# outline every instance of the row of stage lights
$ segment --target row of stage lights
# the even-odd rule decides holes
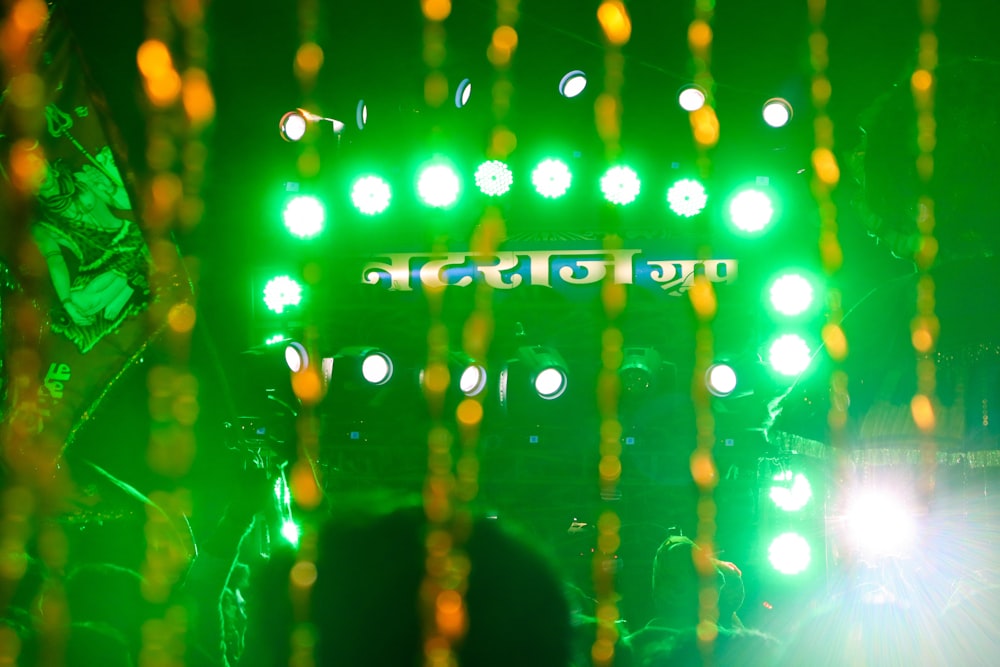
[[[502,408],[508,404],[514,376],[523,377],[541,400],[551,401],[564,395],[570,383],[568,366],[556,349],[540,345],[524,345],[517,349],[516,356],[505,363],[496,377],[496,390]],[[396,374],[396,366],[391,355],[381,348],[361,346],[344,348],[335,355],[321,358],[318,368],[327,384],[332,381],[334,369],[345,366],[368,386],[377,387],[388,384]],[[619,371],[624,396],[636,396],[661,386],[664,373],[669,372],[659,352],[649,347],[625,347]],[[466,397],[477,397],[487,389],[489,378],[486,364],[460,352],[452,352],[449,356],[449,377],[458,378],[455,388]],[[704,381],[711,394],[718,397],[729,396],[737,388],[737,373],[728,363],[721,362],[712,365],[705,374]],[[284,363],[293,375],[308,370],[313,362],[308,351],[300,342],[276,336],[266,342],[270,346],[284,346]],[[419,384],[425,386],[432,382],[421,369],[416,377]]]
[[[285,113],[279,121],[279,134],[285,141],[298,142],[305,137],[310,128],[322,126],[329,123],[334,134],[339,135],[347,129],[347,122],[319,115],[304,109],[298,108]],[[793,107],[785,98],[773,97],[766,100],[761,107],[761,118],[768,127],[777,128],[785,127],[793,118]],[[677,92],[676,101],[678,107],[687,112],[696,112],[706,105],[708,97],[704,88],[696,84],[689,84],[681,87]],[[562,97],[570,99],[580,97],[586,89],[588,81],[586,73],[581,70],[572,70],[564,75],[558,83],[558,91]],[[473,84],[470,79],[464,78],[455,86],[453,98],[455,108],[464,109],[472,99]],[[358,130],[363,130],[368,125],[368,106],[363,98],[356,103],[354,121]]]
[[[416,195],[429,208],[446,209],[456,204],[463,187],[462,178],[450,164],[437,163],[423,167],[416,180]],[[732,224],[744,233],[757,233],[766,228],[773,219],[775,207],[764,187],[748,187],[738,191],[730,198],[727,213]],[[300,238],[311,238],[322,231],[326,221],[326,207],[318,197],[308,194],[297,194],[288,199],[283,212],[283,220],[290,233]],[[392,201],[393,191],[388,182],[379,176],[368,174],[357,178],[351,186],[350,199],[357,211],[366,216],[376,216],[386,212]],[[567,194],[573,183],[573,175],[566,163],[558,159],[549,158],[540,162],[531,173],[530,180],[535,193],[543,199],[557,199]],[[605,201],[617,206],[628,206],[640,196],[642,183],[635,171],[624,164],[610,167],[600,178],[599,186]],[[695,179],[681,178],[672,183],[666,191],[664,200],[670,211],[683,218],[695,217],[705,209],[709,197],[704,185]],[[479,165],[472,177],[477,189],[486,197],[497,198],[508,194],[514,186],[514,176],[508,164],[498,160],[490,160]],[[289,184],[286,188],[296,192],[298,184]]]

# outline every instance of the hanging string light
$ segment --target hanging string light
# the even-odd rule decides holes
[[[834,126],[826,110],[833,89],[826,73],[828,65],[828,40],[823,27],[825,19],[826,0],[812,0],[809,4],[809,16],[812,28],[809,37],[810,59],[812,70],[811,99],[814,110],[814,146],[811,156],[812,176],[811,189],[817,205],[820,221],[819,251],[824,270],[828,278],[826,313],[826,322],[822,330],[822,340],[834,366],[829,380],[831,400],[827,418],[831,435],[831,446],[838,456],[843,452],[843,436],[847,418],[848,377],[842,366],[848,354],[848,342],[842,327],[842,296],[834,281],[843,261],[838,229],[837,208],[831,196],[840,179],[840,171],[834,152]],[[837,465],[847,465],[847,460],[840,460]]]
[[[715,440],[714,421],[710,405],[710,393],[703,379],[713,362],[714,339],[712,325],[717,309],[717,300],[712,283],[703,276],[696,276],[689,298],[697,320],[692,381],[692,399],[695,412],[696,444],[690,459],[691,475],[698,488],[696,542],[701,550],[693,550],[693,557],[701,578],[701,589],[697,635],[700,649],[706,662],[711,660],[718,631],[718,593],[711,561],[705,555],[714,553],[717,508],[714,498],[714,489],[718,482],[718,473],[713,454]],[[699,169],[703,180],[709,177],[712,169],[711,152],[719,140],[720,131],[718,119],[714,109],[714,80],[710,70],[713,39],[714,0],[695,0],[694,17],[688,28],[688,42],[694,74],[694,82],[705,94],[705,103],[688,112],[698,158]],[[698,252],[700,257],[710,257],[710,248],[703,242]],[[707,239],[708,231],[702,221],[702,237]]]
[[[911,402],[912,418],[922,433],[920,491],[926,499],[933,491],[937,454],[934,436],[937,425],[935,412],[936,396],[936,369],[934,358],[939,325],[935,311],[935,282],[929,271],[934,263],[937,252],[937,242],[934,235],[935,225],[935,204],[929,193],[934,171],[933,150],[936,142],[934,108],[935,73],[938,57],[935,28],[939,7],[938,0],[920,0],[919,9],[922,30],[919,40],[918,63],[910,81],[916,114],[918,156],[916,165],[922,191],[917,202],[917,223],[920,236],[920,245],[915,257],[919,274],[917,293],[916,313],[911,323],[912,341],[916,355],[917,390]]]
[[[618,415],[621,384],[618,372],[623,358],[624,338],[616,322],[626,306],[626,293],[623,285],[614,283],[609,276],[602,284],[601,291],[605,317],[605,327],[602,337],[602,362],[596,390],[600,420],[598,476],[602,498],[609,502],[618,498],[621,474],[622,430]],[[604,145],[605,159],[614,164],[621,151],[620,143],[622,104],[621,93],[624,83],[624,57],[620,48],[630,40],[632,27],[631,18],[623,2],[616,0],[607,0],[598,6],[597,17],[604,37],[605,73],[603,89],[595,101],[595,127]],[[617,624],[620,614],[617,604],[615,568],[620,539],[621,518],[609,504],[601,513],[597,522],[598,534],[592,569],[596,607],[594,615],[597,621],[596,634],[591,653],[594,665],[605,666],[613,664],[619,635]],[[617,250],[623,246],[619,232],[619,212],[615,206],[604,209],[606,231],[603,245],[606,250]]]
[[[449,374],[449,331],[441,319],[443,290],[427,288],[426,292],[430,321],[427,335],[428,351],[423,377],[423,387],[431,418],[427,436],[427,470],[423,493],[424,509],[428,524],[425,541],[426,555],[426,571],[419,602],[422,614],[424,667],[454,667],[457,663],[454,646],[464,636],[468,625],[465,598],[469,563],[463,547],[471,526],[471,515],[454,502],[459,484],[456,478],[453,451],[455,437],[444,421],[444,398],[452,379]],[[451,0],[421,0],[421,7],[424,15],[423,58],[427,71],[424,82],[424,102],[431,108],[439,108],[448,99],[448,82],[441,68],[447,55],[445,21],[451,13]],[[470,450],[474,450],[481,407],[479,403],[462,401],[456,414],[462,434],[462,451],[459,462],[462,495],[473,494],[477,484],[478,462],[469,458]],[[436,240],[435,248],[443,245],[443,241]]]

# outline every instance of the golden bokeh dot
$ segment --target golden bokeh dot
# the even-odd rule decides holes
[[[828,148],[823,147],[815,148],[812,154],[812,164],[817,177],[825,184],[831,186],[836,185],[840,178],[840,170],[833,152]]]
[[[175,333],[187,333],[191,332],[195,324],[196,318],[196,312],[194,307],[190,303],[182,302],[173,305],[169,310],[167,319],[170,327]]]
[[[211,86],[206,72],[199,68],[191,68],[185,72],[182,84],[182,103],[186,114],[193,126],[198,127],[205,125],[213,119],[215,112],[215,101]]]
[[[317,569],[315,564],[310,561],[300,561],[293,566],[290,573],[290,579],[292,584],[298,588],[309,588],[314,584],[317,578]]]
[[[142,43],[137,50],[137,64],[140,71],[146,79],[154,79],[161,78],[173,69],[172,57],[165,43],[156,39],[149,39]]]
[[[492,38],[492,43],[497,49],[511,51],[516,48],[518,41],[518,36],[516,30],[510,26],[504,25],[495,29]]]
[[[926,353],[930,351],[933,345],[934,341],[933,337],[928,329],[922,327],[913,331],[912,336],[912,344],[916,351],[922,353]]]
[[[712,29],[708,23],[702,19],[695,19],[690,25],[688,31],[688,39],[691,50],[702,50],[708,48],[712,41]]]
[[[696,313],[703,319],[709,319],[715,316],[717,308],[717,301],[714,289],[710,281],[703,274],[695,277],[694,283],[689,292],[689,297]]]
[[[10,150],[10,161],[11,179],[16,186],[23,191],[36,192],[47,177],[48,171],[43,150],[37,142],[26,139],[20,139],[14,143]]]
[[[615,481],[619,479],[622,471],[622,467],[620,459],[616,456],[610,455],[602,456],[599,466],[599,471],[601,478],[607,481]]]
[[[930,399],[927,395],[921,394],[916,394],[911,401],[911,412],[914,422],[918,428],[925,432],[933,430],[936,422],[933,407]]]
[[[630,18],[624,4],[619,0],[606,0],[598,7],[597,17],[603,31],[609,43],[618,46],[623,45],[629,41],[632,27]]]
[[[920,93],[928,92],[933,84],[933,76],[927,69],[918,69],[911,75],[911,86],[914,91]]]
[[[510,154],[517,146],[517,139],[515,134],[506,127],[497,127],[492,132],[490,144],[490,153],[498,158],[503,158]]]
[[[712,147],[718,142],[720,134],[720,128],[717,116],[713,108],[707,104],[696,110],[689,113],[689,116],[694,135],[695,141],[703,147]]]
[[[306,460],[300,459],[293,465],[290,484],[292,495],[298,505],[306,509],[315,509],[321,501],[321,493],[310,465]]]
[[[169,106],[175,102],[180,94],[182,89],[182,81],[179,75],[175,70],[171,69],[161,76],[147,78],[145,82],[145,88],[150,101],[156,106],[161,107],[165,107]]]
[[[621,520],[617,513],[613,511],[606,511],[598,518],[598,530],[602,533],[617,533],[621,527]]]
[[[467,426],[473,426],[481,422],[483,415],[483,409],[480,402],[472,398],[465,398],[458,406],[456,413],[456,417],[459,422]]]
[[[604,638],[600,638],[595,641],[592,647],[591,653],[593,661],[595,665],[610,663],[614,656],[614,643],[608,639]]]
[[[41,28],[48,17],[48,8],[46,3],[42,0],[20,0],[14,4],[9,17],[14,27],[24,33],[31,33],[36,31]]]
[[[295,66],[297,71],[302,75],[308,77],[312,77],[316,75],[324,62],[324,53],[322,48],[314,42],[309,41],[301,44],[296,53],[295,60]]]
[[[833,323],[829,323],[822,328],[822,339],[827,348],[831,358],[837,361],[843,361],[846,357],[848,348],[846,335],[840,325]]]
[[[607,533],[599,535],[598,539],[598,548],[601,553],[610,555],[615,553],[620,546],[621,542],[619,535],[616,533]]]
[[[425,390],[431,393],[443,393],[448,388],[450,381],[450,374],[446,365],[439,362],[430,362],[424,372],[424,386]]]
[[[451,9],[451,4],[450,0],[421,0],[421,5],[424,16],[429,20],[434,21],[443,21],[450,15]]]
[[[323,382],[318,368],[313,367],[309,367],[292,375],[291,383],[293,391],[298,399],[304,404],[309,405],[314,405],[321,400],[323,393]]]
[[[702,452],[696,452],[691,456],[690,467],[693,480],[701,487],[712,487],[717,481],[717,469],[710,455]]]

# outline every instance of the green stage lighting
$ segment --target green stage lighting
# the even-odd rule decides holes
[[[277,314],[282,314],[286,307],[300,305],[302,297],[302,285],[285,275],[273,278],[266,283],[263,292],[263,300],[268,309]]]
[[[429,206],[437,208],[443,208],[454,204],[457,199],[460,187],[459,178],[452,168],[445,165],[434,165],[425,168],[420,174],[417,187],[420,198]]]
[[[301,529],[297,523],[290,519],[285,519],[282,524],[280,531],[283,538],[290,544],[294,546],[298,545],[301,535]]]
[[[765,102],[762,111],[762,116],[765,122],[770,126],[774,128],[779,128],[788,124],[792,117],[792,108],[790,104],[787,100],[780,98],[773,98]]]
[[[732,199],[729,209],[731,221],[740,230],[749,233],[753,233],[761,231],[771,222],[774,211],[770,197],[760,190],[750,189],[741,192]]]
[[[813,496],[811,486],[805,475],[787,470],[773,476],[774,483],[769,490],[769,497],[779,509],[789,512],[795,512],[803,508]]]
[[[571,185],[572,175],[569,169],[562,161],[555,159],[546,159],[539,164],[532,173],[532,182],[538,193],[546,198],[558,198],[565,194]]]
[[[780,573],[787,575],[796,575],[806,570],[809,566],[811,559],[811,548],[806,539],[797,533],[787,532],[776,537],[770,544],[768,550],[768,559],[773,568]]]
[[[326,216],[325,208],[317,198],[307,195],[299,195],[289,200],[285,207],[283,214],[284,223],[289,232],[295,236],[303,239],[314,237],[322,231]]]
[[[511,171],[505,163],[497,160],[492,160],[483,163],[479,166],[475,174],[476,184],[480,191],[489,196],[501,196],[510,190],[513,179]]]
[[[388,207],[391,197],[391,191],[388,184],[380,178],[375,176],[366,176],[359,179],[354,183],[351,194],[353,205],[364,215],[375,215],[381,213]]]
[[[769,363],[776,372],[782,375],[792,377],[799,375],[808,367],[811,357],[811,351],[805,340],[797,334],[785,334],[776,339],[771,345],[769,351]]]
[[[707,388],[713,395],[721,397],[727,396],[733,392],[737,385],[737,376],[735,371],[730,365],[723,363],[718,363],[710,366],[707,370],[705,375]]]
[[[789,316],[795,316],[805,312],[813,303],[813,287],[807,279],[799,274],[789,273],[781,276],[774,281],[770,287],[769,294],[771,305],[777,312]]]
[[[270,346],[278,344],[286,340],[286,335],[278,333],[273,335],[265,340],[264,344],[267,346]]]
[[[668,191],[667,200],[671,211],[677,215],[684,217],[691,217],[700,213],[704,208],[707,202],[707,194],[702,184],[692,179],[683,179],[674,183]]]
[[[608,202],[618,205],[626,205],[635,200],[640,190],[640,181],[634,171],[626,166],[617,166],[609,169],[601,179],[601,190]]]

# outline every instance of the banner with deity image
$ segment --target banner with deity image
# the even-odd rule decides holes
[[[166,282],[172,287],[169,297],[150,288],[150,254],[125,167],[109,136],[110,120],[97,101],[69,32],[57,13],[53,15],[38,46],[36,73],[44,85],[43,97],[28,120],[7,79],[0,107],[0,154],[2,158],[2,226],[0,260],[8,277],[0,312],[5,397],[2,409],[4,436],[24,448],[42,443],[46,452],[60,453],[120,375],[135,360],[163,323],[151,321],[151,305],[164,299],[187,299],[191,292],[189,282],[181,277]],[[30,189],[17,178],[32,161],[41,167]]]

